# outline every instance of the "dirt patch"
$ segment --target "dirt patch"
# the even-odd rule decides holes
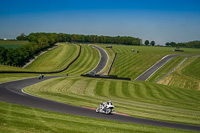
[[[199,81],[198,91],[200,91],[200,83]]]
[[[171,80],[173,77],[174,76],[170,75],[166,77],[165,78],[157,82],[157,83],[165,85],[168,85]]]

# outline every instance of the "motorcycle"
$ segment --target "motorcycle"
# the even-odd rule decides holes
[[[113,112],[114,112],[113,108],[114,110],[114,105],[112,105],[112,102],[107,102],[107,105],[106,103],[102,103],[99,105],[101,106],[96,109],[96,113],[105,113],[107,115],[112,113]]]

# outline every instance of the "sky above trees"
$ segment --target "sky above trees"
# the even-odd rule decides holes
[[[200,7],[199,9],[200,1],[198,0],[133,0],[102,0],[100,1],[94,0],[31,0],[27,1],[23,0],[15,1],[17,0],[1,0],[0,17],[0,38],[14,38],[22,33],[28,34],[32,32],[53,32],[58,33],[81,34],[89,35],[128,36],[138,37],[143,39],[143,43],[146,40],[154,41],[158,44],[164,45],[167,42],[183,42],[196,40],[200,40]]]

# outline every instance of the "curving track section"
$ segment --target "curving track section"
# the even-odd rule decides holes
[[[97,46],[92,46],[95,48],[99,51],[101,58],[97,66],[95,66],[97,67],[92,70],[95,71],[97,73],[104,69],[104,68],[106,65],[108,60],[108,56],[104,49]]]
[[[40,80],[37,78],[33,78],[15,81],[0,84],[0,101],[2,101],[17,104],[31,107],[38,108],[46,110],[51,111],[68,114],[78,115],[90,117],[103,119],[110,120],[125,122],[132,123],[142,124],[155,126],[164,127],[175,128],[180,129],[193,130],[200,131],[200,127],[196,126],[180,124],[166,122],[151,120],[121,115],[118,114],[108,115],[96,113],[94,110],[75,106],[67,104],[57,102],[37,97],[24,93],[20,90],[25,87],[45,80],[53,78],[56,78],[56,76],[52,76],[48,77],[43,78],[45,79]]]
[[[39,82],[53,78],[55,78],[58,76],[51,76],[47,77],[44,77],[46,78],[40,80],[37,78],[32,78],[21,80],[4,83],[0,84],[0,101],[1,101],[22,105],[37,108],[46,110],[51,111],[68,114],[78,115],[90,117],[103,119],[117,121],[141,124],[154,126],[165,127],[181,129],[191,130],[200,131],[200,127],[198,126],[179,124],[166,122],[151,120],[139,118],[116,114],[110,115],[100,114],[95,112],[94,110],[75,106],[58,102],[53,101],[33,96],[22,92],[23,88],[34,84]],[[103,57],[95,69],[97,72],[101,70],[105,67],[107,61],[106,57]],[[100,52],[102,56],[106,54],[107,57],[106,53],[101,52],[105,50],[100,50],[97,48]]]

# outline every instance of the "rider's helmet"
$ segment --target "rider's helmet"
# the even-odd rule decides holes
[[[112,102],[110,100],[106,103],[109,104],[109,102],[112,106]]]

